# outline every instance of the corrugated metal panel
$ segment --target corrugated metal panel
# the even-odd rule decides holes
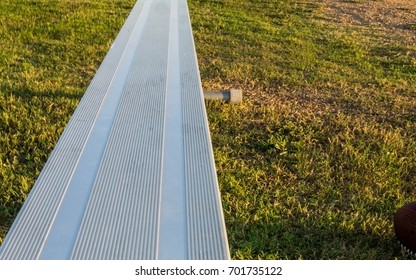
[[[75,112],[0,249],[0,259],[225,259],[229,257],[226,235],[209,133],[186,0],[143,0],[136,4]]]
[[[207,118],[204,104],[203,95],[196,55],[186,1],[179,1],[180,18],[184,21],[180,28],[179,36],[181,59],[181,74],[184,132],[185,161],[187,196],[189,245],[189,259],[228,259],[228,246],[219,191]]]

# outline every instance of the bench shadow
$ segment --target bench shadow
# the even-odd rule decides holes
[[[63,100],[63,99],[79,101],[85,93],[85,90],[71,91],[63,89],[52,90],[36,90],[27,86],[19,86],[17,87],[7,88],[2,92],[7,96],[11,95],[15,97],[19,97],[25,101],[29,102],[36,98],[42,99],[46,99],[55,100],[59,99]]]
[[[257,222],[246,223],[240,219],[232,219],[228,216],[226,219],[228,231],[228,236],[231,249],[231,254],[234,259],[245,259],[246,256],[252,256],[259,259],[318,260],[351,260],[353,255],[355,260],[378,260],[411,259],[414,258],[403,253],[395,237],[387,237],[365,231],[359,228],[353,229],[349,229],[343,228],[341,224],[329,224],[318,217],[312,218],[302,217],[301,219],[295,218],[283,220],[279,219],[269,222],[255,221]],[[357,256],[357,252],[364,252]]]

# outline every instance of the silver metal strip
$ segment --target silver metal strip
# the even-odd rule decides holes
[[[187,259],[188,255],[186,208],[186,194],[184,168],[183,128],[182,111],[182,101],[181,92],[179,46],[178,23],[178,5],[177,0],[171,0],[171,6],[169,36],[168,69],[166,94],[165,121],[164,149],[163,166],[162,193],[160,205],[161,209],[159,240],[159,259]]]
[[[72,252],[75,240],[78,234],[79,228],[85,211],[103,154],[103,152],[106,146],[126,80],[128,76],[135,52],[146,22],[150,6],[150,2],[146,2],[134,27],[129,40],[122,55],[118,66],[109,87],[98,115],[97,116],[83,151],[66,192],[62,198],[59,210],[49,231],[43,246],[39,259],[68,259]]]
[[[85,213],[72,256],[73,259],[157,259],[157,254],[162,165],[167,72],[170,6],[167,0],[147,0],[151,5],[148,17],[134,57],[130,73],[125,85],[118,112],[114,121],[113,126],[92,193],[90,201]]]
[[[191,24],[186,0],[179,0],[179,6],[180,16],[183,20],[180,26],[179,35],[181,62],[181,77],[183,105],[185,161],[187,197],[187,217],[189,250],[188,259],[230,259],[224,219],[215,167],[210,135],[202,88],[192,33]]]

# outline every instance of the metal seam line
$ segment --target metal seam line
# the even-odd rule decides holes
[[[183,126],[181,96],[180,62],[178,26],[179,22],[178,13],[178,4],[177,0],[171,0],[169,35],[168,60],[167,78],[164,139],[163,166],[160,219],[159,238],[159,259],[187,259],[188,247],[186,209],[186,198],[184,160]]]

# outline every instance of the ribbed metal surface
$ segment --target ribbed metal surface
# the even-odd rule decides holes
[[[180,18],[187,22],[182,24],[179,33],[181,60],[182,101],[183,105],[185,161],[187,196],[189,244],[189,259],[229,259],[229,253],[219,190],[217,180],[209,130],[205,109],[202,90],[191,28],[186,1],[180,1]]]
[[[144,0],[137,3],[80,103],[0,249],[0,259],[190,259],[229,259],[227,241],[208,127],[186,0]]]
[[[184,146],[183,133],[182,102],[181,93],[180,70],[179,34],[178,0],[171,0],[170,14],[169,35],[167,85],[165,115],[165,129],[162,180],[162,189],[160,206],[161,210],[160,218],[159,241],[159,246],[158,259],[188,259],[188,254],[186,208],[186,193],[184,163]]]
[[[164,0],[155,0],[152,4],[147,22],[134,59],[128,80],[126,82],[118,113],[115,119],[109,140],[85,216],[72,258],[77,259],[156,259],[157,248],[159,205],[163,142],[164,114],[165,103],[169,14],[169,7]]]

